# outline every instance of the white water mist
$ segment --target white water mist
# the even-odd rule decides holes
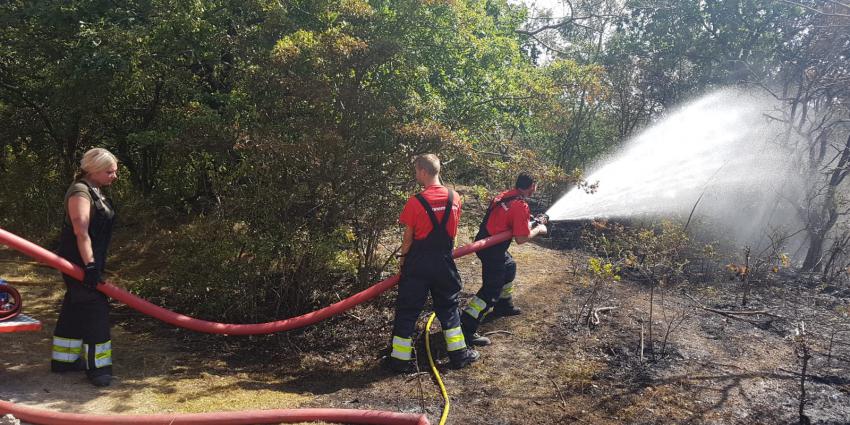
[[[575,220],[597,218],[629,218],[639,216],[688,216],[696,204],[695,215],[720,223],[740,242],[763,244],[766,229],[793,225],[796,217],[788,201],[799,199],[801,186],[787,154],[783,154],[777,141],[782,131],[781,124],[771,121],[765,115],[774,105],[751,94],[735,90],[721,90],[698,99],[674,111],[626,143],[620,151],[594,167],[587,177],[589,183],[599,182],[597,192],[590,194],[579,188],[572,189],[549,209],[548,214],[554,220]]]

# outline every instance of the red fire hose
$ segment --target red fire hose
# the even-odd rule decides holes
[[[194,318],[174,312],[153,304],[109,283],[98,285],[99,290],[110,297],[122,302],[140,312],[170,324],[203,333],[234,335],[248,335],[267,334],[295,329],[310,325],[346,311],[361,303],[371,300],[398,283],[399,275],[394,275],[364,290],[338,302],[323,308],[300,316],[277,321],[254,324],[229,324],[212,322]],[[0,228],[0,242],[40,262],[55,268],[61,272],[79,280],[83,279],[83,271],[80,267],[37,245]],[[478,241],[473,242],[455,250],[452,255],[457,258],[512,238],[511,233],[507,231]]]
[[[141,425],[164,424],[223,424],[266,424],[311,421],[322,421],[340,423],[394,425],[429,425],[426,415],[405,414],[392,412],[348,409],[305,409],[259,410],[236,412],[220,412],[196,414],[116,415],[94,415],[61,413],[27,407],[0,400],[0,414],[9,413],[25,421],[44,425],[105,424],[128,424]],[[100,291],[140,312],[170,324],[199,332],[232,335],[244,335],[265,334],[295,329],[315,323],[341,313],[375,297],[392,287],[398,282],[400,276],[394,275],[357,294],[326,307],[304,315],[279,321],[256,324],[229,324],[206,321],[179,314],[153,304],[109,283],[97,286]],[[0,242],[30,257],[77,279],[83,279],[82,269],[57,255],[0,228]],[[471,243],[455,250],[452,255],[457,258],[510,239],[510,232],[505,232]]]
[[[351,409],[323,409],[319,408],[297,409],[258,410],[191,414],[112,415],[98,415],[62,413],[32,408],[0,400],[0,414],[8,413],[23,421],[47,425],[89,425],[93,424],[152,425],[200,425],[271,424],[319,421],[335,423],[390,425],[429,425],[426,415]]]

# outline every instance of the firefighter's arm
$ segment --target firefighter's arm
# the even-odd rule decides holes
[[[414,238],[414,231],[413,227],[408,225],[405,229],[403,236],[402,245],[400,251],[399,267],[401,268],[403,266],[406,256],[409,252]]]
[[[510,212],[513,214],[513,223],[514,229],[519,228],[519,226],[526,226],[529,230],[528,235],[516,235],[514,238],[517,244],[523,244],[527,242],[541,234],[546,234],[547,229],[545,225],[546,223],[543,218],[540,219],[530,220],[530,215],[527,204],[523,204],[522,207],[513,207]]]
[[[516,236],[515,241],[519,244],[523,244],[538,236],[542,234],[546,234],[548,230],[544,224],[539,224],[531,228],[529,236]]]
[[[68,213],[76,239],[77,245],[83,264],[88,264],[94,262],[93,250],[91,240],[88,232],[90,220],[90,200],[82,196],[71,196],[68,200]]]

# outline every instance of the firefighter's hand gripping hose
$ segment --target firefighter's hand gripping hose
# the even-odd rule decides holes
[[[140,312],[175,326],[204,333],[234,335],[248,335],[267,334],[301,328],[321,321],[350,309],[359,304],[372,299],[394,286],[399,281],[399,275],[394,275],[362,291],[329,306],[300,316],[277,321],[254,324],[231,324],[212,322],[194,318],[174,312],[153,304],[107,282],[97,286],[98,290]],[[0,228],[0,242],[34,259],[78,280],[83,280],[83,271],[80,267],[37,245]],[[453,256],[457,258],[512,238],[511,233],[508,231],[468,244],[454,251]]]
[[[427,322],[425,330],[425,343],[429,364],[441,391],[442,398],[444,399],[444,408],[438,425],[445,425],[450,409],[450,400],[443,382],[434,362],[430,346],[430,332],[431,326],[436,314],[432,312]]]

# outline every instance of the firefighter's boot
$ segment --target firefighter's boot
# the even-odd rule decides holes
[[[111,385],[112,379],[112,374],[98,374],[100,375],[90,376],[89,380],[95,387],[106,387]]]
[[[417,372],[416,366],[412,360],[402,360],[390,357],[387,361],[387,366],[392,372],[400,374],[408,374]]]
[[[514,306],[511,298],[502,298],[497,301],[494,307],[492,312],[487,316],[491,318],[495,316],[514,316],[522,314],[522,310]]]
[[[464,337],[468,345],[481,347],[490,345],[491,341],[489,338],[482,336],[476,332],[477,333],[464,333]]]
[[[450,368],[455,369],[460,369],[465,367],[476,361],[480,358],[480,353],[472,349],[467,348],[465,349],[449,352],[449,356],[450,360],[449,364]]]

